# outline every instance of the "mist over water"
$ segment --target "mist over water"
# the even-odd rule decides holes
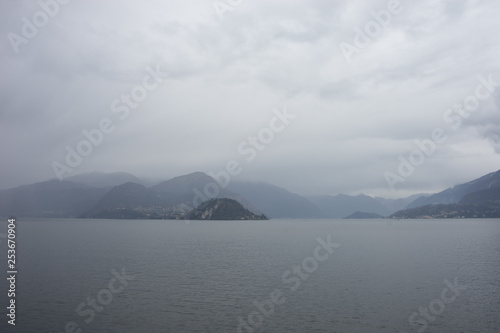
[[[66,325],[86,332],[405,332],[498,332],[500,328],[500,303],[498,292],[500,269],[500,223],[499,219],[467,220],[290,220],[248,221],[159,221],[43,219],[21,220],[17,221],[18,283],[16,327],[8,327],[5,317],[0,324],[1,332],[65,332]],[[318,239],[339,245],[329,253]],[[461,287],[455,293],[444,280]],[[96,300],[95,310],[88,304],[89,298]],[[0,245],[3,253],[7,245],[3,241]],[[273,292],[280,295],[273,304]],[[82,304],[79,315],[76,310]],[[419,314],[426,309],[427,315]]]

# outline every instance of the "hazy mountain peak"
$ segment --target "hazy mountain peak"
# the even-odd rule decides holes
[[[212,183],[210,182],[216,183],[215,179],[202,172],[194,172],[186,175],[178,176],[162,182],[152,187],[152,189],[162,192],[192,193],[193,193],[193,189],[198,188],[201,192],[207,183]]]
[[[188,214],[188,218],[192,220],[268,220],[264,215],[257,215],[246,209],[236,200],[225,198],[219,198],[217,199],[211,199],[201,204],[195,209]]]

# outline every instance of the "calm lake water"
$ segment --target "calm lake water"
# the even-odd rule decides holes
[[[281,220],[259,221],[143,221],[62,219],[58,220],[28,220],[18,219],[16,232],[18,273],[16,284],[17,326],[7,325],[6,308],[8,300],[6,278],[0,283],[2,312],[0,332],[135,332],[396,332],[500,332],[500,220]],[[7,249],[6,238],[0,238],[2,269],[6,275]],[[5,220],[0,230],[4,234],[8,226]]]

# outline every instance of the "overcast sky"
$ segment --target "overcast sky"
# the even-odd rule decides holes
[[[129,1],[75,0],[65,3],[5,0],[0,2],[0,64],[1,68],[0,93],[0,189],[55,178],[54,165],[66,167],[63,177],[90,171],[126,171],[138,176],[165,179],[195,171],[218,172],[232,159],[239,164],[240,172],[231,179],[269,182],[300,194],[365,194],[398,197],[420,192],[437,191],[500,169],[500,84],[493,95],[494,82],[500,82],[500,2],[496,0],[473,1],[364,1],[300,0],[252,1],[168,0]],[[86,138],[82,131],[103,127],[108,130],[74,168],[66,164],[67,147],[76,150]],[[442,140],[426,154],[414,152],[412,161],[417,164],[411,174],[398,172],[402,157],[408,160],[417,147],[415,140],[430,140],[436,128]],[[456,104],[465,102],[471,111],[446,111]],[[388,173],[399,177],[392,191],[386,179]],[[127,104],[121,98],[134,92],[136,97]],[[286,111],[288,119],[273,119]],[[482,85],[481,77],[491,84]],[[79,149],[89,148],[83,142]]]

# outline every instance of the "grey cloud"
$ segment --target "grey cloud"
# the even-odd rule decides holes
[[[0,152],[9,157],[0,163],[1,188],[55,177],[50,163],[64,160],[66,146],[74,147],[83,138],[81,130],[95,128],[104,117],[112,119],[116,128],[73,172],[122,170],[154,178],[167,178],[194,171],[214,171],[223,167],[229,159],[245,160],[236,150],[239,144],[268,125],[273,108],[287,107],[299,116],[262,151],[252,163],[246,163],[240,179],[268,181],[300,193],[349,193],[388,194],[382,173],[397,168],[399,155],[407,156],[414,147],[413,141],[427,139],[434,128],[449,126],[441,119],[445,110],[474,91],[478,76],[500,71],[497,14],[499,5],[496,1],[470,2],[433,1],[402,2],[406,9],[349,64],[338,47],[342,41],[352,43],[356,26],[362,28],[372,17],[370,12],[385,9],[388,1],[301,1],[244,2],[220,20],[209,1],[184,2],[151,0],[142,2],[72,1],[15,55],[7,37],[0,40],[0,61],[4,79],[0,83]],[[434,190],[497,169],[500,162],[498,96],[496,108],[489,104],[466,120],[460,130],[448,132],[449,140],[438,148],[395,195]],[[142,82],[146,67],[159,65],[169,76],[122,122],[110,108],[112,102]],[[38,3],[5,1],[0,4],[0,34],[5,37],[10,32],[20,32],[23,16],[30,18],[39,8]],[[455,148],[477,140],[481,146],[481,156],[463,156]],[[472,159],[477,166],[471,169]]]

